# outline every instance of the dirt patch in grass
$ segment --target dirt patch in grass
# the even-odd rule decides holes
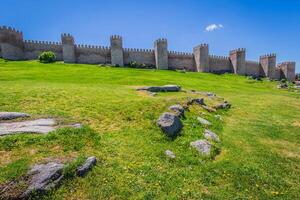
[[[295,158],[299,159],[300,157],[300,147],[296,144],[288,141],[280,140],[262,139],[261,141],[264,145],[268,145],[271,149],[273,151],[285,157],[291,158]]]
[[[12,158],[11,153],[10,151],[0,151],[0,165],[3,165],[1,166],[9,164],[12,160],[10,159]]]
[[[300,127],[300,120],[293,122],[292,126],[293,125],[295,127]]]

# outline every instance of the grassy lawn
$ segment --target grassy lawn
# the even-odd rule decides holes
[[[223,199],[300,199],[300,93],[276,89],[276,82],[248,80],[244,77],[230,74],[220,75],[201,73],[181,73],[173,71],[140,70],[136,69],[101,67],[90,65],[56,63],[52,64],[41,64],[36,61],[8,62],[0,60],[0,110],[27,112],[34,118],[45,117],[54,117],[63,122],[79,122],[86,126],[82,129],[61,129],[47,135],[19,135],[0,137],[0,184],[14,179],[26,173],[32,164],[50,161],[73,162],[78,158],[94,155],[98,157],[98,164],[85,178],[68,178],[59,189],[52,192],[44,199]],[[179,84],[186,90],[212,91],[232,103],[232,108],[227,111],[218,111],[223,120],[216,119],[214,115],[194,106],[184,120],[184,128],[181,135],[174,140],[168,139],[155,124],[158,117],[172,104],[183,101],[192,94],[183,92],[175,93],[161,93],[154,97],[145,93],[134,91],[137,86],[163,85],[166,84]],[[202,157],[190,147],[190,142],[203,137],[203,127],[197,123],[197,116],[203,116],[213,123],[211,129],[221,137],[220,153],[213,158]],[[168,148],[176,154],[176,159],[170,160],[163,154]]]

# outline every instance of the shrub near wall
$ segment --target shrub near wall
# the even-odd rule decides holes
[[[56,58],[56,57],[55,53],[51,51],[46,51],[48,52],[42,52],[39,56],[39,61],[42,63],[51,63],[55,62]]]

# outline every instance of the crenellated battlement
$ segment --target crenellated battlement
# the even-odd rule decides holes
[[[293,61],[286,61],[284,62],[278,63],[277,67],[278,66],[285,65],[294,65],[297,63]]]
[[[61,33],[61,38],[62,44],[73,45],[74,45],[75,41],[74,42],[74,38],[71,34],[67,33],[63,33],[62,35]]]
[[[165,38],[160,38],[156,40],[155,43],[167,43],[167,39]]]
[[[76,44],[75,47],[78,48],[94,49],[106,50],[110,50],[110,47],[103,46],[97,45],[90,45]]]
[[[276,57],[276,54],[274,53],[270,53],[272,54],[267,54],[260,56],[260,59],[269,58]]]
[[[17,30],[14,28],[7,26],[9,27],[5,26],[0,26],[0,31],[5,31],[18,34],[23,35],[23,33],[21,31]]]
[[[0,43],[11,43],[15,45],[20,45],[22,43],[23,39],[23,33],[20,31],[15,29],[15,28],[4,26],[0,26]]]
[[[152,53],[155,51],[152,49],[145,49],[131,48],[124,48],[124,51],[127,52],[143,52]]]
[[[192,53],[184,52],[172,51],[168,51],[169,54],[179,56],[193,56],[193,54]]]
[[[246,52],[246,48],[238,48],[236,49],[232,50],[231,49],[230,54],[233,54],[241,52]]]
[[[226,60],[229,60],[229,57],[227,56],[223,56],[213,55],[209,55],[209,58],[212,59]]]
[[[44,45],[57,45],[58,46],[62,44],[63,43],[58,42],[46,41],[30,40],[24,40],[24,43],[27,44],[35,44],[39,45],[37,44]]]
[[[201,44],[197,46],[194,47],[194,49],[201,48],[207,48],[208,49],[209,48],[209,44],[208,44],[205,43]]]
[[[109,37],[111,38],[109,39],[118,39],[122,40],[122,36],[118,35],[113,35]]]

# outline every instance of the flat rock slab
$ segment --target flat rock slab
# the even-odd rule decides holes
[[[20,196],[24,199],[25,199],[29,198],[32,193],[44,194],[53,188],[57,187],[61,181],[63,177],[62,173],[64,165],[59,163],[51,162],[49,162],[51,163],[34,165],[32,169],[28,172],[28,176],[30,177],[29,185],[25,192]]]
[[[194,148],[200,153],[204,155],[208,155],[210,154],[211,146],[210,142],[206,140],[197,140],[195,141],[190,143],[190,146]]]
[[[197,117],[197,119],[201,124],[206,125],[212,125],[210,124],[212,123],[207,120],[203,118],[199,117]]]
[[[218,135],[211,131],[207,129],[205,129],[204,133],[204,137],[208,140],[212,140],[218,142],[220,142],[220,140],[218,136]]]
[[[79,166],[76,171],[77,175],[82,177],[95,165],[96,165],[97,160],[95,156],[94,156],[87,158],[87,160],[82,164],[84,165]]]
[[[139,88],[136,90],[140,91],[143,90],[151,92],[179,92],[181,90],[181,86],[175,85],[165,85],[163,86],[151,86]]]
[[[166,135],[170,137],[176,137],[179,133],[183,127],[183,125],[179,117],[172,113],[164,112],[157,121],[157,124]]]
[[[30,117],[30,115],[26,113],[14,112],[0,112],[0,120],[10,120],[20,118]]]
[[[166,150],[165,153],[166,156],[172,159],[176,158],[176,155],[170,150]]]
[[[43,134],[47,134],[59,128],[65,127],[69,127],[80,128],[83,126],[80,124],[69,125],[61,126],[56,126],[56,122],[54,119],[50,118],[44,118],[40,119],[27,121],[16,122],[4,123],[0,123],[0,136],[3,136],[13,134],[28,133]]]

